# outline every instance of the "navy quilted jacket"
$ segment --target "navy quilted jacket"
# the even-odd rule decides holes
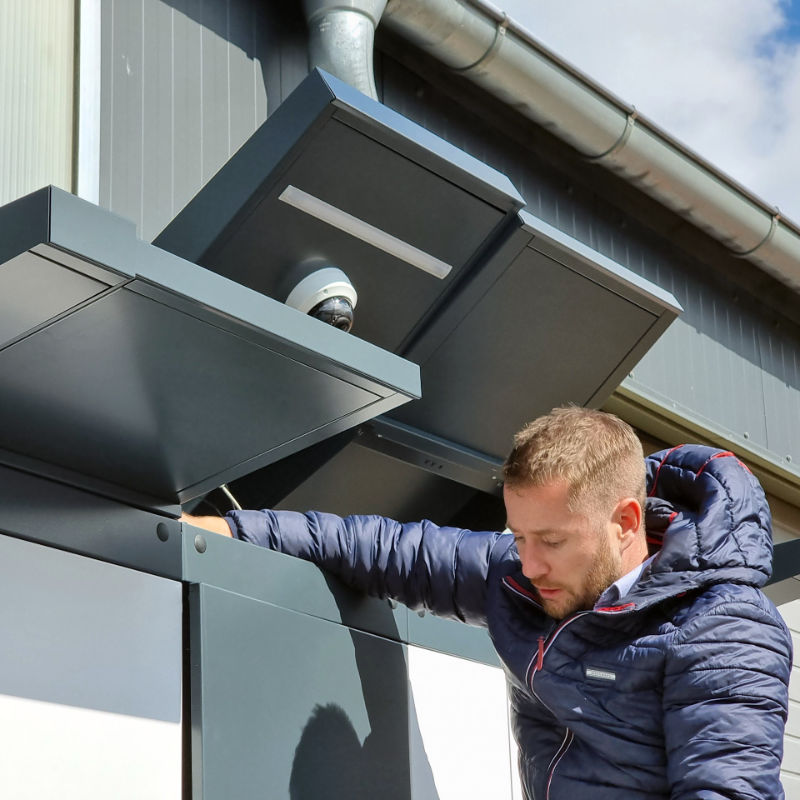
[[[527,580],[522,575],[511,535],[437,527],[429,522],[402,525],[381,517],[340,518],[325,514],[259,511],[230,512],[229,521],[237,537],[307,559],[331,570],[355,588],[487,628],[507,672],[523,784],[528,798],[561,800],[619,800],[630,798],[783,798],[779,780],[791,658],[791,638],[777,611],[759,589],[770,576],[772,549],[769,510],[759,483],[734,455],[699,446],[682,446],[647,458],[649,493],[646,532],[659,553],[631,591],[620,602],[575,613],[558,623],[543,613]]]

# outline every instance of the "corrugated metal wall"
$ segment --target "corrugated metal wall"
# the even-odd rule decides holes
[[[626,390],[733,443],[741,451],[755,452],[800,479],[800,363],[800,328],[760,303],[759,299],[734,285],[709,267],[616,209],[612,203],[572,180],[535,151],[499,134],[483,116],[473,115],[418,77],[385,58],[382,64],[382,84],[385,103],[507,174],[527,201],[529,211],[674,294],[685,310],[624,383]]]
[[[0,5],[0,205],[51,183],[69,190],[72,184],[74,41],[74,0],[1,0]]]
[[[141,237],[150,241],[241,145],[308,72],[304,22],[299,2],[272,3],[254,0],[102,0],[102,81],[100,179],[100,204],[136,222]]]

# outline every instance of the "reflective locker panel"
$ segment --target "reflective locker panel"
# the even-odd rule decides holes
[[[408,800],[410,779],[409,746],[407,734],[406,647],[399,643],[201,583],[192,587],[190,606],[192,622],[192,797],[237,800],[315,800],[324,797],[358,800]]]
[[[0,678],[0,796],[17,800],[109,800],[181,800],[181,717],[182,614],[180,583],[0,534],[0,640],[3,644]]]

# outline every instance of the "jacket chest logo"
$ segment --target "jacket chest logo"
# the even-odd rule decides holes
[[[608,682],[612,682],[616,681],[616,673],[611,670],[591,667],[586,666],[585,669],[585,678],[590,679],[599,680]]]

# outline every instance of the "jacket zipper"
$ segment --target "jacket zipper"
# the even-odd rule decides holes
[[[541,700],[535,690],[533,684],[536,673],[542,669],[545,655],[561,631],[576,619],[591,612],[587,611],[581,611],[562,621],[546,639],[542,636],[538,636],[538,647],[534,665],[530,671],[529,684],[532,694],[547,708],[546,704]],[[574,735],[570,728],[565,728],[565,736],[559,748],[548,767],[548,774],[546,786],[545,800],[549,800],[550,794],[550,788],[556,768],[571,745]]]
[[[556,754],[553,758],[548,769],[548,777],[546,787],[545,800],[549,800],[551,784],[553,779],[556,768],[572,743],[574,736],[573,732],[568,728],[566,728],[564,738]]]

